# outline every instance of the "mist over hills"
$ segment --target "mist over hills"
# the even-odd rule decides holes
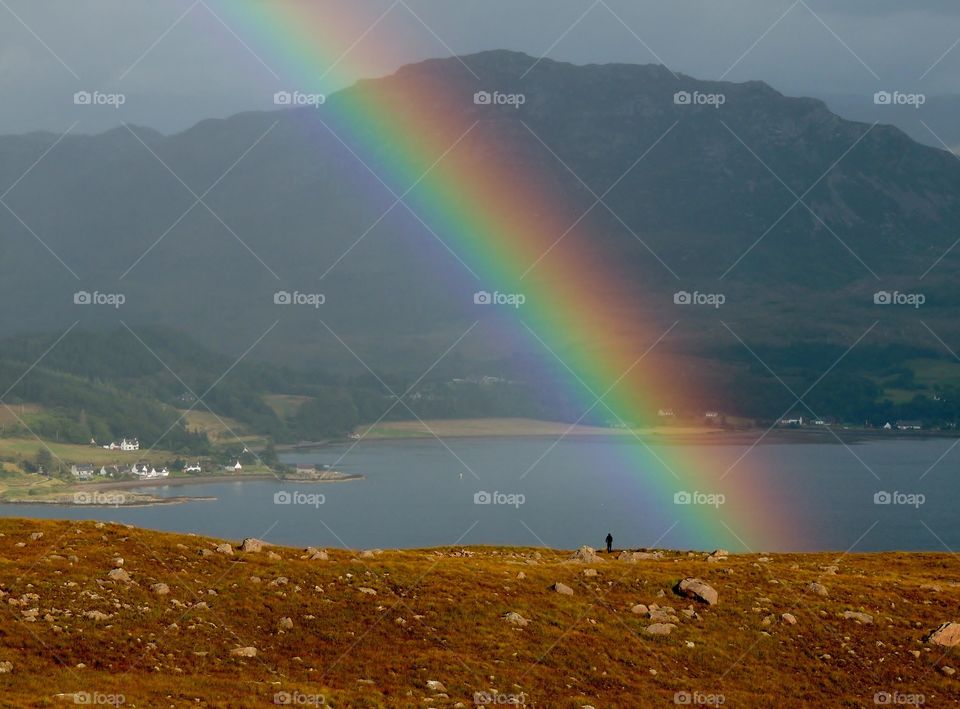
[[[919,316],[945,339],[958,332],[950,313],[956,300],[954,243],[960,233],[960,161],[945,151],[918,144],[897,128],[842,120],[818,100],[786,97],[764,83],[703,82],[654,65],[572,65],[496,50],[407,66],[388,78],[366,81],[328,98],[324,106],[208,120],[172,137],[141,127],[119,128],[98,136],[32,134],[0,137],[0,183],[8,209],[1,209],[0,316],[8,332],[53,332],[79,320],[87,327],[116,327],[119,322],[173,327],[214,350],[239,355],[268,331],[255,356],[301,365],[359,368],[357,359],[421,372],[473,322],[481,321],[457,353],[476,364],[530,356],[518,339],[501,335],[516,327],[513,314],[474,306],[473,292],[486,288],[438,239],[457,251],[455,239],[429,232],[430,215],[405,209],[374,175],[395,149],[387,139],[358,141],[363,132],[390,121],[389,111],[351,133],[333,127],[338,104],[373,96],[386,107],[418,98],[420,85],[443,86],[432,111],[446,123],[478,127],[457,148],[479,167],[487,160],[507,160],[525,180],[535,175],[574,219],[603,197],[574,235],[621,263],[635,281],[622,313],[641,330],[683,320],[667,349],[699,356],[715,351],[718,334],[730,342],[720,317],[749,342],[783,345],[798,339],[850,343],[874,320],[883,342],[913,342],[920,335]],[[923,291],[925,309],[874,306],[875,290]],[[676,291],[724,293],[723,310],[675,306]],[[472,95],[483,89],[525,95],[522,107],[476,105]],[[322,308],[277,306],[277,291],[326,294]],[[121,308],[74,305],[76,291],[124,294]],[[697,101],[722,95],[722,106]],[[399,195],[410,185],[389,185]]]

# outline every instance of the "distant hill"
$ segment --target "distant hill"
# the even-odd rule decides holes
[[[665,326],[680,317],[685,321],[667,347],[697,353],[720,338],[730,339],[714,311],[673,308],[671,295],[679,290],[726,293],[723,315],[747,341],[782,344],[809,339],[850,344],[876,318],[883,322],[872,337],[899,343],[929,336],[912,308],[876,308],[875,290],[923,290],[925,321],[945,339],[960,334],[955,317],[957,249],[920,279],[960,235],[960,161],[945,151],[918,144],[898,129],[841,120],[819,100],[786,97],[760,81],[737,84],[676,77],[664,67],[615,64],[578,66],[543,59],[524,77],[534,60],[523,54],[496,50],[461,58],[481,79],[472,77],[457,58],[427,61],[335,94],[320,108],[248,114],[206,122],[171,137],[141,127],[61,140],[4,198],[16,215],[0,208],[0,317],[8,330],[53,331],[80,319],[85,326],[117,326],[117,321],[173,327],[216,351],[240,354],[279,321],[251,356],[357,372],[364,368],[318,320],[318,316],[366,362],[420,373],[479,316],[471,301],[478,284],[408,211],[398,207],[359,241],[394,199],[324,124],[339,103],[373,95],[387,107],[414,99],[416,87],[432,81],[449,89],[450,102],[435,105],[436,120],[467,126],[478,120],[477,134],[461,147],[473,161],[509,159],[523,175],[537,175],[572,215],[585,210],[600,195],[653,145],[658,144],[604,199],[614,213],[596,208],[584,223],[597,248],[622,263],[646,296],[626,312]],[[507,318],[484,311],[479,327],[456,353],[476,362],[530,357],[532,350],[501,334]],[[0,188],[14,184],[56,141],[50,134],[0,137]],[[478,87],[522,92],[528,98],[520,110],[489,111],[471,100]],[[277,290],[330,293],[321,315],[311,308],[277,309],[272,296]],[[123,308],[73,306],[77,290],[124,293]],[[723,106],[676,104],[675,93],[724,95]],[[383,141],[366,146],[363,159],[372,166],[389,157],[392,146]],[[629,231],[636,233],[676,273],[672,275]],[[490,145],[510,145],[509,155],[493,154]],[[217,216],[193,202],[209,190],[204,199]],[[47,245],[78,277],[74,278],[42,244]]]

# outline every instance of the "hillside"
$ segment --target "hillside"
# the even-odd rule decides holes
[[[377,222],[395,199],[378,179],[398,148],[390,137],[426,89],[435,123],[412,127],[417,134],[458,135],[477,125],[457,148],[459,159],[479,170],[495,160],[555,196],[556,208],[575,220],[603,194],[606,206],[593,209],[572,239],[590,239],[590,247],[622,264],[632,281],[621,285],[624,322],[662,329],[681,315],[685,323],[671,339],[697,350],[719,338],[731,339],[710,309],[671,308],[676,290],[725,293],[724,316],[748,342],[787,342],[816,338],[848,344],[876,318],[883,321],[872,337],[885,341],[931,341],[911,309],[875,308],[874,291],[919,288],[927,297],[923,317],[944,339],[958,331],[950,306],[956,301],[956,251],[919,279],[954,243],[960,222],[960,164],[952,154],[915,143],[898,129],[842,120],[816,99],[786,97],[765,83],[706,82],[653,65],[578,65],[542,60],[526,75],[532,56],[496,50],[462,58],[479,78],[472,77],[457,58],[426,61],[334,94],[321,108],[248,114],[207,121],[172,137],[139,127],[62,139],[42,134],[0,137],[0,185],[16,185],[5,199],[15,214],[0,210],[0,232],[8,236],[0,269],[0,315],[9,328],[49,331],[81,319],[85,325],[172,324],[219,350],[239,354],[277,322],[256,354],[282,361],[317,362],[357,371],[358,361],[316,320],[322,320],[375,368],[385,364],[420,373],[478,317],[481,324],[458,353],[473,361],[531,354],[531,350],[497,335],[504,319],[490,309],[478,314],[471,299],[479,284],[421,223],[431,218],[398,207]],[[272,294],[279,290],[326,294],[324,308],[277,308]],[[474,92],[494,88],[526,95],[521,109],[474,105]],[[73,306],[76,290],[126,295],[122,308]],[[722,107],[676,104],[675,93],[725,96]],[[380,107],[377,114],[347,125],[336,117],[368,104]],[[72,275],[33,237],[37,236],[68,265]],[[188,208],[213,185],[203,207]],[[424,169],[441,155],[422,154]],[[720,278],[759,239],[728,276]],[[31,302],[29,316],[17,304]],[[391,185],[400,194],[411,185]]]
[[[244,552],[208,538],[151,532],[111,523],[0,520],[0,590],[6,611],[0,615],[0,704],[13,707],[56,706],[66,703],[120,703],[132,707],[251,707],[282,703],[344,707],[455,706],[517,702],[540,707],[655,707],[722,699],[727,707],[873,706],[876,695],[921,696],[927,706],[943,706],[960,700],[954,652],[924,641],[932,630],[955,618],[960,593],[949,554],[829,554],[714,557],[665,551],[654,558],[571,561],[571,552],[520,548],[452,548],[404,551],[301,550],[276,547]],[[678,596],[673,589],[684,577],[699,577],[718,592],[716,605]],[[570,595],[549,589],[555,582],[569,587]]]

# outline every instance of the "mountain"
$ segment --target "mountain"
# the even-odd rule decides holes
[[[429,99],[436,124],[405,128],[425,132],[478,125],[458,148],[480,169],[489,160],[503,161],[553,195],[563,213],[583,214],[601,194],[609,209],[595,208],[582,223],[592,249],[620,262],[644,297],[643,305],[624,306],[625,317],[661,326],[684,319],[670,348],[696,356],[726,333],[714,308],[677,308],[672,295],[680,290],[725,294],[724,316],[747,341],[782,344],[810,339],[850,344],[874,319],[884,321],[874,336],[905,343],[924,335],[916,309],[874,306],[874,291],[923,291],[923,320],[945,339],[960,333],[955,319],[957,251],[949,251],[960,232],[960,161],[947,152],[916,143],[897,128],[841,120],[820,100],[786,97],[764,83],[708,82],[674,74],[665,67],[615,64],[578,66],[499,51],[419,63],[330,96],[324,106],[212,119],[171,137],[140,127],[119,128],[98,136],[25,135],[0,137],[0,236],[0,318],[9,332],[63,330],[76,320],[88,327],[149,324],[174,327],[219,352],[274,360],[364,371],[363,363],[421,373],[479,317],[481,323],[456,353],[477,364],[530,356],[530,347],[498,335],[513,317],[472,306],[478,283],[427,229],[432,215],[410,213],[377,179],[398,148],[381,129],[403,114],[405,102]],[[376,125],[330,128],[339,107],[376,99]],[[474,92],[493,88],[527,98],[520,108],[475,105]],[[276,291],[326,294],[322,308],[275,306]],[[121,307],[73,305],[77,291],[124,294]],[[422,154],[417,159],[427,166],[440,155]],[[410,184],[389,186],[400,195]],[[720,94],[724,102],[699,103]]]

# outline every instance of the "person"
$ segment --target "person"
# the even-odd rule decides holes
[[[612,553],[612,548],[613,538],[611,533],[608,533],[606,537],[606,547],[607,553]]]

